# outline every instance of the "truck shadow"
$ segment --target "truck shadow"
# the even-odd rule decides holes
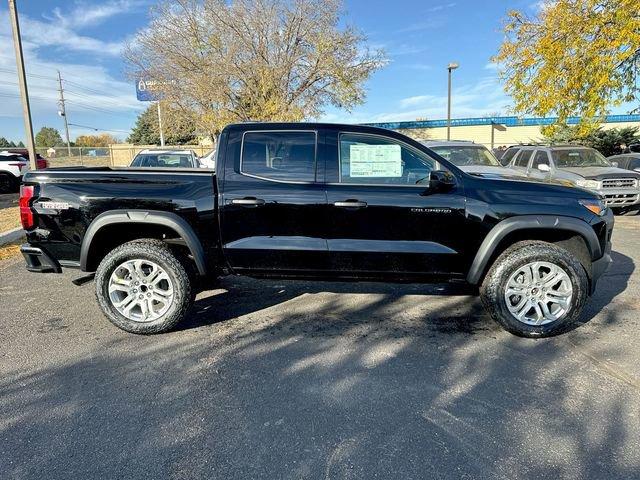
[[[422,317],[434,330],[445,333],[466,332],[490,328],[492,321],[485,312],[477,296],[477,289],[466,285],[454,284],[389,284],[381,282],[345,282],[278,280],[258,280],[236,277],[228,277],[221,280],[218,289],[202,293],[198,298],[189,317],[178,326],[178,330],[187,330],[230,320],[248,315],[262,315],[268,310],[303,297],[310,316],[315,314],[314,309],[321,307],[328,297],[335,305],[341,302],[336,296],[341,294],[354,295],[365,294],[378,296],[381,302],[394,303],[405,297],[421,297]],[[636,268],[632,258],[618,252],[612,252],[613,265],[600,281],[595,294],[589,300],[580,319],[572,328],[577,328],[589,322],[627,288],[628,280]],[[449,297],[450,301],[455,298],[460,306],[471,310],[463,315],[459,314],[461,308],[444,309],[445,315],[434,315],[433,307],[442,304],[443,300],[437,297]],[[329,316],[336,317],[339,309]]]
[[[638,477],[638,389],[590,362],[591,356],[622,365],[633,354],[632,343],[606,342],[586,335],[583,342],[588,358],[575,351],[563,337],[533,341],[516,338],[504,332],[485,316],[476,299],[463,293],[453,294],[438,286],[366,284],[316,284],[229,279],[221,283],[234,293],[219,290],[199,300],[187,330],[156,336],[134,336],[93,321],[101,315],[93,304],[78,317],[65,298],[52,297],[50,308],[59,316],[73,320],[63,336],[57,329],[46,330],[15,347],[7,342],[7,359],[27,357],[29,362],[5,362],[0,381],[0,438],[7,447],[0,469],[0,478],[82,478],[444,478],[559,478],[610,479]],[[627,283],[634,263],[616,254],[617,265],[594,300],[596,308],[606,307]],[[612,309],[609,321],[615,322],[621,312]]]
[[[635,270],[635,264],[633,259],[619,252],[613,251],[612,256],[613,263],[609,269],[598,282],[597,288],[595,294],[591,297],[584,310],[581,319],[576,326],[584,325],[590,321],[598,314],[606,309],[605,323],[613,323],[616,319],[616,315],[607,308],[615,298],[626,290],[630,279]]]
[[[263,315],[271,309],[276,309],[289,302],[301,301],[307,306],[309,315],[314,316],[320,309],[326,312],[329,318],[336,320],[341,310],[342,299],[340,295],[355,295],[352,301],[357,302],[357,295],[375,296],[377,305],[397,303],[405,297],[412,298],[414,306],[419,302],[426,315],[430,318],[433,327],[444,332],[457,330],[471,331],[480,327],[487,320],[479,302],[474,296],[477,289],[466,285],[450,284],[389,284],[381,282],[349,282],[274,280],[259,280],[236,277],[229,277],[221,280],[219,289],[203,293],[199,296],[189,317],[178,326],[178,330],[186,330],[214,324],[249,315]],[[448,297],[447,304],[455,300],[458,308],[453,308],[444,316],[433,316],[436,309],[430,303],[437,297]],[[472,308],[473,314],[459,314],[465,308]],[[334,305],[335,311],[327,311],[326,305]]]

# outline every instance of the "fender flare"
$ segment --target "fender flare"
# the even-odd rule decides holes
[[[477,285],[487,268],[490,259],[499,243],[509,234],[518,230],[533,229],[563,230],[578,234],[583,238],[590,253],[592,261],[601,258],[603,254],[597,235],[591,226],[584,221],[571,217],[547,215],[527,215],[511,217],[501,221],[492,228],[486,236],[477,252],[467,275],[467,282],[473,285]]]
[[[91,245],[95,236],[103,227],[116,224],[140,224],[161,225],[172,229],[179,235],[191,252],[200,275],[206,275],[205,254],[201,243],[189,223],[177,214],[169,212],[142,210],[113,210],[98,215],[91,223],[86,231],[81,245],[80,262],[81,271],[87,271],[88,258]]]

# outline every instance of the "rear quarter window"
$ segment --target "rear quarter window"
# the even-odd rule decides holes
[[[515,155],[515,154],[520,150],[516,148],[512,148],[507,150],[506,150],[502,156],[500,157],[500,161],[502,165],[506,165],[511,162],[511,161]]]

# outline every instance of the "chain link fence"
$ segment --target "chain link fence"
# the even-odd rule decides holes
[[[136,155],[141,151],[145,149],[184,150],[193,150],[197,156],[204,156],[212,150],[212,146],[191,145],[171,146],[159,147],[155,145],[139,145],[117,144],[106,147],[70,147],[36,148],[37,153],[48,160],[50,167],[59,167],[82,166],[92,167],[103,166],[110,166],[117,167],[128,166]]]
[[[50,167],[87,166],[111,166],[111,153],[109,147],[56,147],[54,148],[36,148],[37,153],[48,160]]]

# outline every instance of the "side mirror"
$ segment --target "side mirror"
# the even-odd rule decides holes
[[[547,164],[542,163],[537,165],[537,169],[542,172],[547,173],[551,170],[549,165]]]
[[[452,190],[456,185],[456,179],[454,175],[448,171],[442,170],[435,170],[430,172],[429,179],[429,189],[424,193],[428,194],[437,193],[443,193]]]
[[[611,162],[610,162],[613,167],[619,167],[619,166],[618,162],[614,161],[613,161]]]

